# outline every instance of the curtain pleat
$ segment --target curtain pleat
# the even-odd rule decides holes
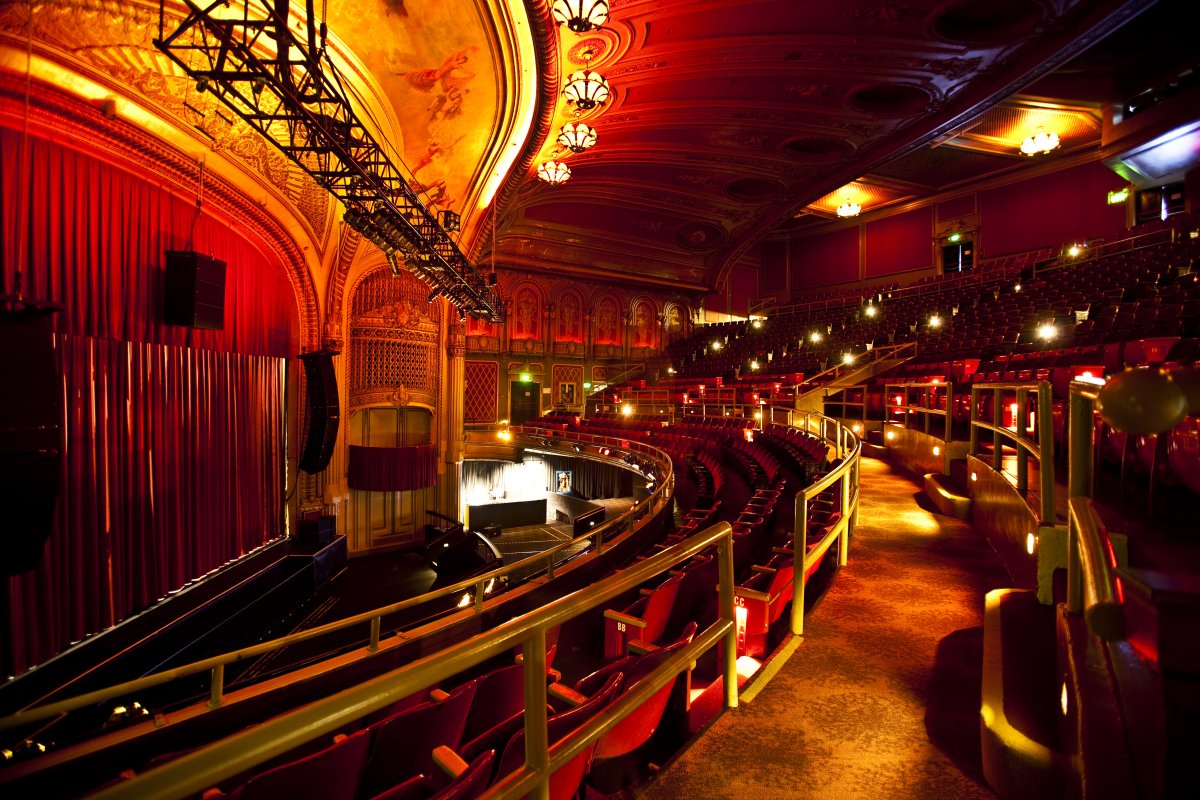
[[[38,568],[6,580],[9,639],[0,643],[0,664],[13,675],[34,666],[85,635],[110,626],[171,592],[282,534],[285,461],[283,436],[286,360],[298,351],[297,304],[279,263],[239,234],[237,227],[201,214],[191,248],[226,262],[225,330],[207,331],[162,324],[163,251],[189,248],[195,204],[112,164],[60,144],[30,138],[28,183],[20,182],[21,133],[0,126],[0,277],[9,291],[20,269],[24,296],[63,305],[55,316],[56,354],[61,379],[62,439],[61,483],[54,524]]]

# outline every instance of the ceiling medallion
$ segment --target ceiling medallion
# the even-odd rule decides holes
[[[1038,127],[1033,135],[1025,138],[1021,145],[1020,150],[1023,154],[1031,156],[1048,153],[1060,146],[1059,136],[1054,132],[1047,133],[1042,127]]]
[[[540,165],[537,170],[537,175],[539,179],[553,186],[560,185],[568,180],[571,176],[571,170],[567,164],[553,160],[548,160]]]
[[[609,43],[604,38],[593,36],[578,41],[568,51],[568,59],[571,63],[582,66],[587,66],[591,63],[600,60],[610,49]]]
[[[583,70],[571,74],[565,87],[563,93],[569,103],[574,103],[579,110],[586,111],[603,104],[609,99],[611,92],[611,87],[605,78],[595,71]]]
[[[608,0],[554,0],[552,11],[553,16],[556,22],[561,25],[565,24],[568,28],[577,34],[581,34],[602,26],[609,19],[609,5]]]
[[[580,153],[593,146],[597,143],[597,134],[595,129],[583,123],[568,123],[563,126],[557,139],[557,143],[574,153]]]

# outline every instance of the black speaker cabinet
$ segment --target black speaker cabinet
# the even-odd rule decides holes
[[[55,360],[51,312],[45,310],[0,311],[0,384],[6,388],[0,394],[0,485],[14,501],[8,505],[3,528],[4,557],[0,559],[0,574],[15,575],[35,568],[41,557],[44,544],[51,532],[59,491],[61,460],[61,386]]]
[[[164,320],[166,324],[186,326],[202,329],[221,330],[224,322],[225,262],[192,251],[167,251],[164,296]]]
[[[306,380],[306,394],[309,422],[299,464],[300,468],[311,475],[323,471],[330,461],[338,432],[340,417],[338,390],[332,358],[334,353],[330,351],[315,351],[298,356],[304,365]]]

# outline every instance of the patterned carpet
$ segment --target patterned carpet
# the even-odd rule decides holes
[[[647,800],[710,798],[900,798],[947,800],[993,797],[981,778],[978,719],[983,597],[987,590],[1009,583],[1003,568],[984,540],[965,523],[932,513],[914,478],[882,461],[863,459],[861,469],[863,485],[859,525],[851,543],[849,562],[807,616],[805,641],[754,701],[726,714],[652,782],[641,796]]]

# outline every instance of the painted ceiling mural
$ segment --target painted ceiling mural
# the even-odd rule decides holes
[[[413,177],[413,186],[432,210],[450,209],[462,213],[477,170],[496,127],[499,82],[490,37],[477,4],[470,0],[336,0],[328,8],[329,29],[350,47],[376,80],[393,107],[401,131],[393,143]]]

